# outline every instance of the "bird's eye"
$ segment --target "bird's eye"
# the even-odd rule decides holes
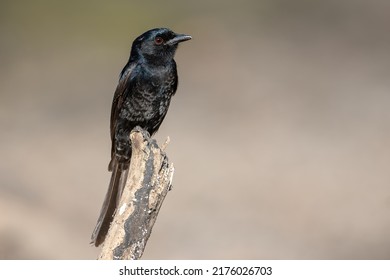
[[[155,43],[156,45],[160,45],[164,42],[163,38],[162,38],[158,36],[155,38]]]

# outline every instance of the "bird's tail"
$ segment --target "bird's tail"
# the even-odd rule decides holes
[[[97,247],[102,244],[107,234],[121,196],[124,186],[125,186],[128,170],[124,168],[123,164],[118,163],[115,159],[110,164],[110,168],[112,172],[111,178],[108,190],[104,200],[98,220],[94,230],[91,237],[91,244],[93,244]]]

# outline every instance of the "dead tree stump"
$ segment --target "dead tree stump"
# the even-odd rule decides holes
[[[168,141],[161,148],[157,145],[156,140],[150,138],[147,132],[138,127],[131,132],[130,136],[132,144],[132,156],[126,183],[112,223],[104,242],[98,259],[124,260],[127,259],[140,259],[142,255],[163,201],[168,192],[171,188],[174,171],[173,165],[168,163],[168,159],[164,151],[166,145]]]

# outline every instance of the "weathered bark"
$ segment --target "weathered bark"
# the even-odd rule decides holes
[[[130,136],[132,144],[132,155],[127,180],[117,209],[104,243],[102,249],[99,259],[112,259],[116,260],[131,259],[139,259],[142,255],[163,201],[171,187],[174,170],[173,164],[168,165],[168,159],[164,151],[159,147],[154,139],[151,139],[147,132],[137,127],[131,132]],[[165,148],[166,144],[162,146]]]

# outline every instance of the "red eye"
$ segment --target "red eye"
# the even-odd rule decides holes
[[[161,37],[156,37],[155,40],[155,44],[157,45],[161,45],[164,41]]]

